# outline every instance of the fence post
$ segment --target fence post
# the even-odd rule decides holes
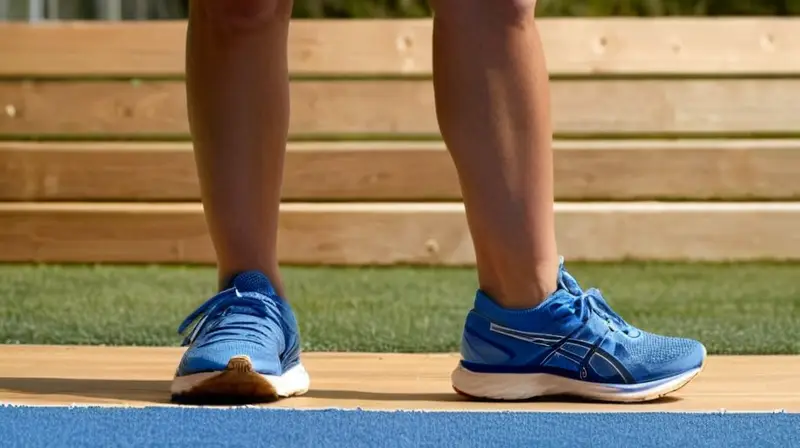
[[[44,16],[44,5],[41,0],[28,0],[28,18],[29,22],[37,22],[42,20]]]
[[[149,5],[147,0],[136,0],[135,10],[135,14],[136,20],[147,20],[149,12]]]
[[[118,21],[122,19],[122,5],[121,0],[106,0],[106,20]]]
[[[46,17],[50,20],[59,20],[60,16],[59,6],[60,0],[47,0],[47,6]]]
[[[121,0],[95,0],[97,19],[111,21],[118,21],[122,19],[122,7]]]

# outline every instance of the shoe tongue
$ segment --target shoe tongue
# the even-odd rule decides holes
[[[248,271],[237,274],[230,282],[228,287],[234,287],[241,292],[255,292],[269,296],[276,296],[277,294],[268,278],[262,273],[258,271]]]
[[[583,292],[580,286],[576,280],[566,270],[564,265],[564,261],[563,256],[560,260],[558,279],[558,283],[559,289],[565,290],[571,294],[578,296],[582,294]]]

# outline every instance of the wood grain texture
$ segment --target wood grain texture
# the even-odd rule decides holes
[[[550,71],[556,75],[638,74],[800,74],[800,36],[797,32],[799,18],[661,18],[657,19],[605,18],[540,19],[539,23]],[[34,25],[9,23],[0,25],[0,76],[106,75],[119,76],[183,75],[185,22],[67,23]],[[290,70],[296,74],[402,74],[427,75],[432,71],[431,40],[432,20],[294,20],[290,29]]]
[[[312,387],[307,395],[289,399],[265,406],[285,408],[335,408],[448,410],[608,412],[717,411],[775,411],[800,412],[800,356],[711,356],[703,373],[669,399],[634,405],[547,401],[531,402],[472,402],[452,392],[449,376],[459,358],[457,354],[399,354],[305,353],[302,361],[312,376]],[[183,350],[177,348],[37,346],[22,345],[18,346],[0,346],[0,403],[47,405],[92,404],[109,406],[126,405],[139,406],[168,405],[170,381]]]
[[[669,135],[704,134],[800,134],[800,83],[799,79],[608,80],[561,80],[551,84],[554,127],[556,134],[577,136],[662,134]],[[125,82],[121,81],[1,81],[0,86],[0,137],[43,136],[140,137],[169,136],[188,137],[189,130],[185,102],[185,89],[182,81]],[[351,81],[298,81],[291,84],[292,106],[290,132],[292,136],[369,135],[439,135],[435,112],[432,82],[425,80]]]
[[[619,260],[800,260],[800,203],[558,203],[556,207],[556,225],[560,252],[570,260],[608,261]],[[0,203],[0,261],[28,262],[214,263],[214,256],[199,203],[174,204]],[[437,265],[470,265],[474,263],[474,253],[462,205],[457,203],[335,203],[323,204],[291,203],[282,205],[279,230],[279,259],[284,264],[381,265],[404,264]]]
[[[671,199],[710,200],[795,200],[800,198],[800,179],[796,167],[800,166],[800,140],[687,140],[665,141],[636,140],[584,141],[556,140],[555,145],[555,196],[560,200],[635,200]],[[199,201],[199,192],[191,143],[66,142],[0,142],[0,201]],[[402,201],[461,200],[461,194],[454,166],[442,143],[396,142],[311,142],[289,144],[284,174],[283,201]]]

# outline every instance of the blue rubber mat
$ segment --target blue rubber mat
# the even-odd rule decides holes
[[[307,411],[254,408],[160,408],[30,407],[4,406],[0,408],[0,447],[60,447],[77,446],[114,447],[122,446],[197,447],[379,447],[588,447],[787,447],[800,446],[800,414],[777,413],[745,414],[614,413],[432,412],[385,412],[330,410]]]

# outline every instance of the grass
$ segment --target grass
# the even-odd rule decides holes
[[[800,264],[663,264],[659,263],[577,264],[568,266],[585,287],[600,286],[611,304],[629,321],[647,330],[700,339],[715,354],[800,354]],[[175,330],[180,321],[214,290],[214,269],[203,267],[60,266],[0,265],[0,343],[147,345],[176,345],[181,341]],[[319,351],[441,352],[458,350],[462,320],[471,303],[476,280],[472,269],[402,268],[284,268],[284,276],[302,328],[304,349]]]

